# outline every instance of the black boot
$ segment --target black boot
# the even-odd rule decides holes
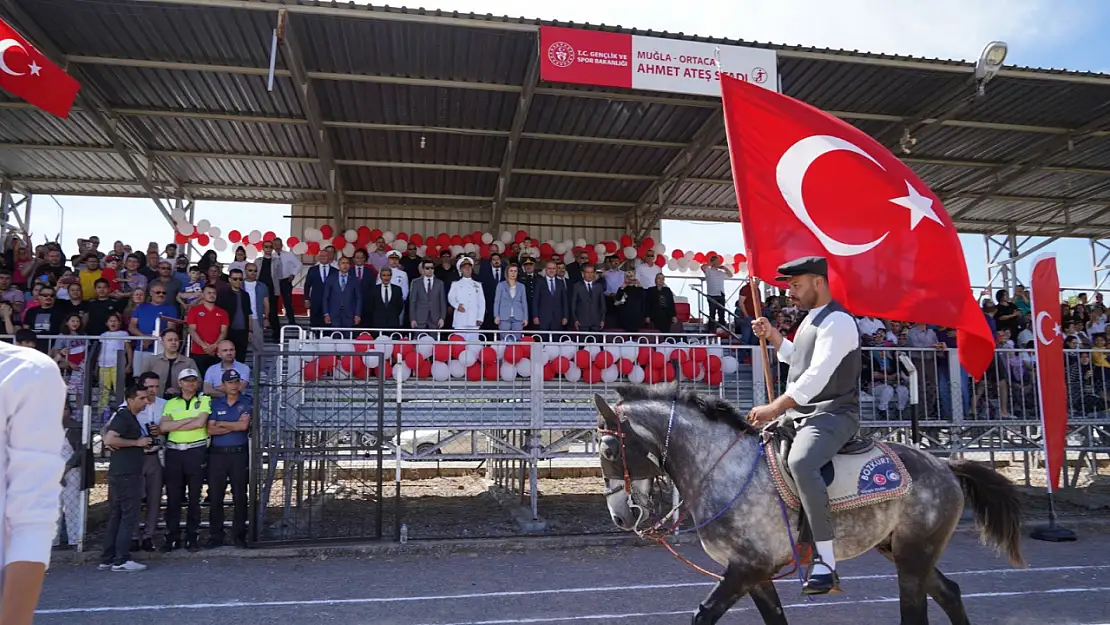
[[[802,594],[808,596],[840,593],[839,577],[836,571],[823,562],[819,556],[815,554],[807,572],[807,579],[802,588]]]
[[[163,553],[172,553],[175,549],[180,547],[180,542],[177,540],[169,536],[167,536],[163,545],[160,551]]]
[[[185,543],[185,547],[187,551],[191,553],[197,553],[200,549],[197,537],[193,536],[194,537],[187,537]]]
[[[142,551],[147,552],[154,552],[155,549],[152,538],[145,538],[142,540],[141,547]]]

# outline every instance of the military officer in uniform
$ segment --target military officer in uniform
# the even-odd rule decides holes
[[[770,427],[794,426],[796,433],[787,461],[812,531],[817,553],[803,589],[804,594],[817,595],[840,589],[833,543],[835,537],[827,490],[820,471],[859,430],[859,386],[862,366],[858,328],[852,315],[830,296],[826,258],[805,257],[780,265],[778,281],[788,283],[791,301],[809,313],[798,328],[793,341],[784,338],[765,317],[752,321],[754,333],[770,342],[777,351],[779,360],[790,365],[785,392],[768,404],[754,407],[748,415],[752,423]]]

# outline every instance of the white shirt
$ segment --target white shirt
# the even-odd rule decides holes
[[[404,270],[399,266],[397,267],[391,267],[391,283],[400,287],[402,291],[402,299],[407,301],[409,286],[410,286],[408,277]],[[379,274],[376,284],[381,285],[382,282]]]
[[[879,320],[869,317],[860,317],[857,322],[860,335],[872,335],[881,330],[885,330],[885,325]]]
[[[655,277],[661,272],[661,268],[653,264],[642,262],[636,267],[635,274],[640,286],[645,289],[655,286]]]
[[[706,279],[706,295],[719,296],[725,294],[725,279],[732,274],[723,266],[717,268],[707,265],[703,271]]]
[[[259,309],[257,305],[256,294],[258,282],[257,281],[245,281],[241,284],[243,285],[243,290],[247,292],[251,303],[250,317],[255,315],[255,311]]]
[[[61,420],[67,389],[56,364],[47,356],[35,350],[0,343],[0,433],[0,543],[0,586],[2,586],[2,567],[17,561],[42,563],[49,566],[53,538],[56,534],[64,459],[61,453],[65,439]]]
[[[787,385],[785,393],[800,405],[805,405],[825,388],[835,370],[848,354],[859,347],[859,331],[853,318],[846,313],[837,311],[829,314],[823,321],[819,329],[810,364],[797,380]],[[779,361],[790,364],[795,345],[789,340],[784,338],[778,350]],[[811,325],[811,320],[819,314],[824,306],[811,309],[798,328],[798,333]]]

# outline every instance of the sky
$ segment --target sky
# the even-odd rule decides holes
[[[1110,72],[1110,39],[1104,36],[1110,21],[1110,3],[1097,0],[1024,0],[897,2],[886,0],[758,0],[703,0],[687,10],[676,10],[674,3],[654,0],[622,1],[566,0],[556,3],[537,3],[519,0],[427,0],[426,8],[606,24],[777,43],[928,57],[974,60],[988,41],[1003,40],[1010,46],[1006,64]],[[31,226],[37,241],[58,236],[69,248],[78,236],[97,234],[105,247],[118,238],[138,247],[152,240],[167,242],[173,234],[150,200],[35,196]],[[289,206],[245,203],[197,202],[196,220],[207,219],[227,232],[230,228],[272,230],[280,236],[289,236]],[[743,251],[739,225],[668,221],[663,224],[663,243],[670,249],[716,250],[725,253]],[[1089,288],[1093,282],[1090,244],[1085,240],[1065,240],[1048,245],[1042,252],[1056,252],[1063,287]],[[982,236],[961,235],[972,285],[986,284],[986,254]],[[1018,278],[1027,281],[1031,259],[1018,263]]]

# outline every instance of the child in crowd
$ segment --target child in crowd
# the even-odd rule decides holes
[[[86,356],[89,340],[85,334],[81,316],[76,313],[70,313],[66,317],[61,330],[63,337],[54,340],[51,350],[53,356],[67,382],[68,405],[79,405],[82,399],[85,374]]]
[[[27,328],[21,328],[15,331],[14,337],[15,343],[18,346],[33,349],[37,349],[37,336],[34,331]]]
[[[123,325],[122,318],[118,313],[113,313],[107,320],[107,330],[101,336],[101,348],[98,360],[101,401],[100,405],[110,414],[109,396],[116,391],[116,380],[118,359],[117,354],[122,351],[126,353],[126,370],[130,372],[133,355],[133,346],[131,342],[126,340],[129,335],[128,331],[122,330]]]
[[[199,266],[191,266],[189,269],[189,282],[181,291],[178,296],[178,301],[185,311],[187,310],[199,301],[205,284],[205,280],[202,272]]]

